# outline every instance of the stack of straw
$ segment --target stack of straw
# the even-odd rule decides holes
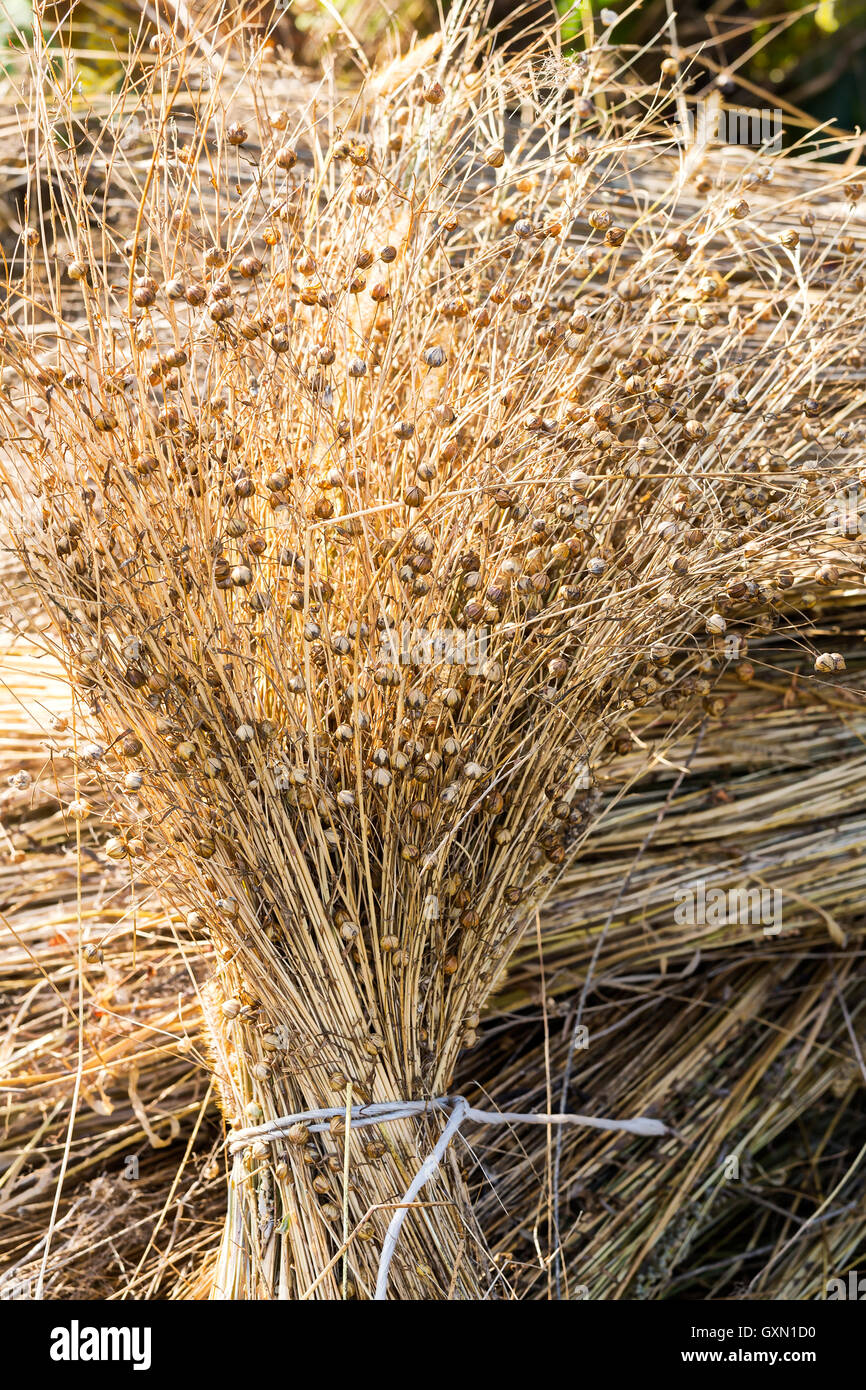
[[[113,827],[104,852],[180,909],[196,951],[216,950],[217,971],[203,998],[222,1110],[237,1130],[297,1112],[446,1095],[488,998],[567,865],[588,853],[619,805],[628,838],[627,791],[653,767],[680,767],[665,812],[690,768],[681,750],[728,710],[719,675],[732,663],[746,688],[760,675],[745,649],[785,630],[809,657],[809,682],[829,703],[846,701],[844,642],[801,620],[821,589],[860,590],[863,546],[837,521],[856,466],[862,244],[851,221],[861,185],[838,165],[709,161],[704,150],[646,161],[662,98],[641,92],[605,48],[566,63],[543,34],[527,55],[489,57],[489,40],[458,6],[435,58],[367,86],[342,130],[311,108],[289,115],[255,103],[257,130],[226,109],[228,83],[203,92],[189,54],[166,36],[148,81],[126,87],[108,128],[94,132],[66,113],[71,161],[53,151],[30,189],[45,215],[24,234],[7,316],[4,474],[16,548],[59,636],[76,695],[72,816],[77,832],[98,789]],[[442,1127],[435,1110],[374,1132],[331,1121],[331,1143],[303,1124],[236,1144],[225,1233],[215,1278],[217,1297],[371,1297],[390,1213]],[[452,1152],[406,1224],[390,1278],[396,1296],[478,1298],[509,1286],[508,1260],[475,1230],[466,1178]],[[133,235],[122,244],[89,207],[93,161],[136,207]],[[559,1181],[571,1140],[547,1137],[552,1280],[570,1247]],[[617,893],[585,963],[579,1015],[610,940],[628,957],[633,904]],[[630,1182],[677,1163],[679,1133],[654,1144],[601,1137],[586,1152],[628,1145]],[[584,1108],[618,1117],[629,1092],[622,1060]],[[615,1277],[629,1280],[669,1217],[664,1201],[629,1250]],[[675,1066],[660,1046],[657,1081],[640,1092],[662,1114]],[[44,271],[39,247],[63,256],[82,308]],[[755,1012],[769,985],[744,971],[739,987]],[[816,967],[802,1008],[779,1027],[801,1027],[823,978]],[[820,214],[797,231],[805,180]],[[821,928],[841,952],[845,931],[825,908]],[[674,953],[718,935],[675,931]],[[553,1052],[545,1043],[542,1081],[551,1109]],[[653,973],[668,966],[665,948],[644,958]],[[560,1066],[572,1072],[576,1047],[566,1036]],[[99,734],[78,739],[81,707]],[[174,105],[192,129],[180,145]]]

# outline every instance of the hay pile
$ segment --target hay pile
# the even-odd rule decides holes
[[[790,1253],[790,1231],[848,1250],[860,1172],[829,1142],[862,1075],[855,967],[863,712],[857,681],[863,545],[832,522],[856,475],[861,372],[856,183],[841,167],[780,159],[769,172],[745,158],[646,156],[659,109],[619,110],[640,94],[600,50],[551,92],[548,35],[529,56],[488,60],[487,41],[456,11],[436,58],[367,89],[347,133],[279,112],[249,129],[222,107],[223,88],[197,97],[186,55],[167,40],[145,90],[126,91],[151,157],[69,124],[80,162],[56,162],[43,232],[81,291],[83,315],[28,248],[8,314],[4,462],[15,546],[62,640],[76,696],[72,768],[41,818],[85,863],[87,800],[104,809],[115,880],[69,876],[70,900],[52,932],[25,906],[8,967],[18,980],[8,1186],[45,1160],[10,1254],[13,1269],[56,1268],[55,1295],[86,1276],[75,1261],[97,1204],[56,1190],[141,1141],[186,1137],[181,1177],[141,1195],[146,1243],[118,1256],[118,1291],[193,1294],[206,1286],[207,1214],[184,1230],[183,1171],[213,1172],[207,1070],[235,1129],[311,1107],[440,1095],[463,1080],[501,1108],[660,1116],[673,1132],[661,1138],[497,1130],[454,1148],[403,1231],[390,1282],[397,1297],[665,1296],[682,1279],[756,1277],[763,1290],[806,1277]],[[219,1297],[370,1296],[389,1214],[436,1137],[434,1118],[367,1131],[254,1139],[236,1155],[213,1289]],[[783,894],[784,934],[675,920],[674,893],[697,877],[726,886],[745,877]],[[720,1186],[719,1158],[767,1152],[788,1177],[805,1166],[791,1209],[771,1201],[760,1241],[736,1245],[752,1189]],[[129,245],[78,217],[94,159],[138,211]],[[70,1096],[100,1118],[27,1146],[34,1104],[61,1112]],[[488,642],[478,667],[431,652],[422,632],[474,633]],[[164,151],[174,101],[194,138]],[[797,763],[784,722],[794,717],[813,747]],[[799,233],[806,184],[821,223]],[[531,120],[515,127],[508,106],[523,102]],[[811,1160],[828,1146],[828,1183]]]

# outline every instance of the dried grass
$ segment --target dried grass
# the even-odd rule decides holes
[[[690,1168],[685,1148],[657,1190],[673,1187],[675,1200],[641,1272],[623,1287],[596,1281],[594,1241],[615,1233],[621,1249],[644,1230],[631,1206],[619,1207],[625,1165],[585,1164],[580,1143],[563,1155],[566,1284],[573,1290],[586,1278],[590,1296],[748,1296],[738,1268],[746,1264],[758,1298],[819,1297],[829,1271],[855,1265],[862,1232],[848,1193],[762,1277],[781,1240],[743,1241],[751,1222],[778,1222],[766,1206],[792,1200],[804,1215],[803,1172],[824,1172],[803,1157],[803,1120],[814,1130],[820,1104],[843,1103],[833,1150],[848,1156],[857,1144],[854,1054],[836,1015],[832,1035],[822,1026],[821,1088],[804,1108],[800,1085],[785,1085],[774,1049],[778,1036],[779,970],[826,946],[826,930],[816,913],[806,939],[786,914],[784,935],[772,945],[744,927],[724,930],[696,960],[694,940],[659,911],[651,929],[617,902],[622,880],[668,797],[661,772],[614,809],[612,829],[602,820],[580,874],[572,870],[545,910],[542,927],[548,1037],[567,1029],[588,955],[609,915],[605,950],[597,964],[588,1025],[603,1044],[615,1076],[624,1066],[622,1113],[636,1113],[655,1102],[631,1067],[635,1057],[682,1055],[673,1084],[687,1126],[720,1135],[718,1151]],[[134,1063],[152,1141],[129,1105],[127,1051],[114,1052],[100,1069],[101,1099],[76,1127],[89,1141],[68,1176],[45,1288],[48,1297],[200,1297],[209,1295],[226,1196],[210,1124],[192,1133],[200,1111],[182,1107],[184,1087],[170,1078],[184,1062],[192,1086],[201,1068],[195,1050],[178,1052],[166,1038],[177,1029],[165,983],[183,972],[183,957],[167,927],[137,938],[148,965],[124,991],[139,1018],[166,1009],[156,1046],[138,1047]],[[42,779],[30,789],[31,817],[5,813],[13,844],[29,847],[13,878],[7,868],[2,908],[11,931],[0,963],[8,1031],[3,1087],[22,1109],[3,1141],[4,1280],[35,1280],[75,1076],[77,1032],[71,1010],[47,1031],[42,996],[53,988],[74,995],[77,922],[62,901],[64,872],[74,900],[75,865],[38,809]],[[858,897],[833,846],[850,840],[860,808],[825,806],[819,821],[789,750],[801,747],[811,763],[832,758],[839,786],[857,791],[859,745],[844,711],[829,712],[811,685],[800,691],[780,662],[760,691],[742,689],[725,725],[706,738],[693,764],[682,806],[670,803],[652,841],[679,846],[673,861],[666,847],[646,870],[645,886],[685,878],[688,852],[697,853],[709,822],[728,845],[772,798],[799,857],[797,825],[809,826],[813,849],[800,870],[803,896],[817,895],[836,920],[862,931]],[[517,1134],[477,1153],[474,1205],[508,1275],[507,1287],[525,1297],[547,1297],[553,1272],[547,1233],[546,1151]],[[546,1103],[537,1090],[546,1065],[537,952],[533,932],[513,962],[504,989],[486,1008],[479,1044],[465,1057],[462,1084],[509,1105]],[[17,682],[29,692],[22,705],[6,691],[3,727],[20,726],[4,772],[44,768],[48,710],[61,715],[69,702],[58,671],[19,637],[15,640]],[[111,936],[112,963],[123,945],[96,909],[124,892],[117,870],[86,857],[82,876],[83,918]],[[771,1080],[732,1113],[728,1099],[738,1076],[764,1050]],[[32,1036],[57,1069],[59,1055],[70,1058],[50,1086],[25,1079],[34,1069]],[[730,1009],[731,994],[764,975],[763,997],[748,1019]],[[728,1133],[748,1136],[739,1147],[746,1184],[723,1181]],[[720,1016],[723,1045],[708,1062],[702,1032],[709,1015]],[[93,960],[84,969],[105,1000],[116,973]],[[855,974],[843,984],[860,1040],[858,979]],[[851,606],[838,594],[822,620],[843,626]],[[187,1035],[195,1037],[201,1022],[194,996],[182,1005]],[[756,859],[767,853],[755,829],[737,845]],[[140,1179],[129,1181],[123,1161],[130,1154],[140,1157]],[[624,991],[634,1002],[625,1014],[616,997]],[[798,1033],[816,1041],[809,1017]],[[44,852],[35,847],[46,830],[52,842]],[[657,1043],[651,1041],[661,1015],[666,1023]],[[702,1184],[713,1200],[695,1203]],[[773,727],[785,732],[784,746],[770,735]]]
[[[146,74],[134,66],[110,121],[90,128],[64,96],[63,73],[36,50],[29,230],[11,267],[5,343],[3,467],[15,544],[58,635],[79,700],[72,723],[74,803],[102,798],[114,828],[106,853],[184,914],[188,937],[217,970],[203,1002],[222,1108],[233,1125],[342,1101],[437,1095],[448,1089],[489,997],[566,865],[591,852],[606,781],[626,790],[727,711],[719,683],[735,636],[742,682],[761,677],[745,646],[781,632],[810,657],[809,685],[860,718],[840,643],[802,619],[814,586],[862,592],[862,542],[828,523],[857,476],[864,244],[851,172],[805,159],[658,153],[662,95],[631,84],[615,50],[565,61],[550,30],[518,58],[497,53],[458,6],[430,67],[343,97],[328,82],[302,111],[274,113],[255,67],[202,86],[199,58],[166,36]],[[351,1138],[349,1187],[341,1181],[343,1140],[251,1147],[235,1167],[216,1289],[221,1297],[369,1297],[387,1215],[429,1144],[433,1121]],[[405,1228],[391,1280],[398,1297],[480,1297],[519,1284],[453,1161]],[[618,1115],[637,1098],[664,1111],[688,1021],[676,1014],[649,1037],[657,1063],[637,1090],[615,1050],[592,1059],[588,1108]],[[490,645],[480,670],[389,659],[387,636],[485,627]],[[671,1215],[668,1199],[618,1236],[604,1237],[605,1278],[630,1281]],[[652,1173],[662,1193],[681,1141],[629,1147],[622,1173],[637,1201]],[[780,1026],[786,1036],[805,1026],[827,980],[824,964]],[[592,977],[610,940],[629,958],[629,923],[611,934],[618,897],[592,941]],[[740,982],[751,1018],[769,996],[769,973],[750,962]],[[105,216],[119,189],[137,216],[128,247]],[[728,1043],[730,1010],[713,1023],[695,999],[706,1046]],[[599,1167],[622,1140],[577,1141]],[[83,1083],[81,968],[74,1113]],[[82,708],[101,733],[89,754],[78,734]],[[846,779],[816,776],[816,792],[832,802]],[[670,884],[640,900],[665,919]],[[332,1260],[348,1227],[347,1283]],[[566,943],[567,964],[593,939],[590,931]],[[507,1181],[516,1192],[533,1164],[512,1166]],[[60,1168],[64,1183],[73,1159],[70,1127]],[[72,309],[61,266],[82,298]]]

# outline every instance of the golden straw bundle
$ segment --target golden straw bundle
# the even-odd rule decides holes
[[[480,1040],[462,1062],[463,1084],[524,1107],[537,1102],[539,1079],[550,1075],[548,1033],[570,1032],[570,1005],[602,928],[607,937],[593,977],[595,992],[643,985],[636,1015],[650,1030],[644,1035],[622,1025],[618,1004],[587,1010],[592,1048],[599,1041],[609,1073],[620,1077],[622,1113],[638,1113],[654,1103],[642,1093],[649,1048],[688,1059],[677,1071],[676,1095],[720,1111],[753,1051],[743,1045],[743,1014],[727,1006],[734,1043],[711,1063],[725,1078],[707,1091],[701,1022],[733,995],[730,968],[712,967],[717,987],[703,977],[720,952],[766,984],[748,1032],[772,1049],[780,1033],[768,1016],[783,956],[803,956],[802,919],[812,920],[811,950],[827,935],[821,912],[846,925],[859,910],[855,837],[862,843],[862,774],[856,702],[847,711],[837,692],[831,709],[811,682],[800,688],[780,652],[762,680],[741,687],[723,722],[707,733],[680,795],[668,802],[663,771],[597,819],[579,871],[568,873],[543,912],[541,973],[535,932],[530,929],[500,993],[487,1004]],[[181,943],[140,907],[136,917],[132,976],[124,947],[132,928],[119,866],[99,864],[85,847],[80,871],[88,1014],[74,1163],[66,1171],[45,1281],[46,1296],[199,1296],[211,1284],[224,1198],[209,1128],[186,1098],[205,1060],[188,1042],[201,1028],[198,1000],[190,996]],[[4,819],[18,858],[3,877],[6,946],[0,959],[9,1040],[1,1084],[15,1100],[15,1121],[4,1128],[0,1201],[4,1215],[3,1285],[35,1286],[77,1077],[74,1005],[51,1026],[44,999],[54,989],[74,999],[78,960],[75,861],[60,845],[41,804],[67,785],[69,769],[56,759],[46,765],[47,717],[62,717],[69,699],[58,668],[24,632],[2,659],[16,686],[3,703],[5,728],[17,727],[3,773],[33,772],[27,793],[10,787]],[[556,1246],[540,1258],[537,1243],[548,1239],[551,1198],[543,1136],[478,1149],[476,1213],[512,1289],[522,1296],[547,1296]],[[669,897],[671,883],[687,881],[688,857],[711,832],[723,850],[737,840],[732,877],[751,859],[778,885],[782,869],[796,875],[797,898],[785,898],[784,933],[755,958],[761,928],[676,929]],[[716,1168],[715,1198],[676,1255],[678,1296],[704,1264],[696,1246],[725,1241],[724,1221],[749,1220],[749,1203],[764,1203],[766,1157],[744,1191],[710,1147],[696,1170],[682,1149],[676,1156],[677,1200],[653,1241],[663,1247],[703,1174]],[[585,1171],[581,1144],[567,1147],[563,1163],[565,1210],[575,1203],[580,1221],[562,1250],[567,1290],[588,1277],[593,1295],[599,1294],[583,1235],[609,1239],[620,1183],[633,1181],[629,1164]],[[789,1088],[779,1109],[778,1064],[771,1058],[773,1123],[751,1122],[743,1176],[756,1142],[783,1148],[770,1176],[772,1212],[789,1165],[803,1168],[797,1152],[803,1114],[798,1087]],[[834,1010],[839,1040],[822,1035],[825,1092],[845,1098],[852,1083],[843,1015]],[[857,1218],[846,1199],[815,1230],[820,1242],[856,1242]],[[850,604],[831,593],[816,621],[852,636]],[[742,1120],[730,1106],[726,1113],[703,1112],[699,1123],[723,1135]],[[706,1277],[736,1278],[737,1261],[713,1250]],[[787,1277],[823,1279],[824,1263],[796,1258]],[[850,973],[840,985],[856,1024],[862,993]],[[657,1298],[666,1284],[642,1279],[619,1292]],[[796,1057],[813,1029],[809,1011],[788,1045]],[[785,1264],[777,1263],[758,1296],[777,1297]],[[640,1229],[635,1210],[624,1206],[620,1244]],[[826,765],[833,765],[833,796],[815,797]],[[650,919],[640,905],[667,886]],[[738,1260],[772,1258],[764,1243]],[[846,1153],[836,1119],[835,1152]],[[636,1054],[643,1059],[639,1077],[629,1063]],[[546,1020],[535,1022],[547,991]],[[661,1031],[657,1017],[677,1010]],[[70,1048],[65,1072],[58,1060]]]
[[[237,119],[228,82],[166,34],[146,77],[133,66],[108,122],[93,131],[65,98],[65,78],[34,49],[37,147],[28,195],[34,215],[12,267],[4,349],[3,471],[16,547],[54,620],[79,697],[101,734],[78,744],[72,819],[85,814],[90,785],[106,799],[115,831],[104,848],[184,911],[189,934],[214,946],[219,966],[207,995],[208,1026],[225,1115],[236,1128],[304,1110],[441,1096],[526,925],[592,831],[598,781],[626,757],[636,778],[690,729],[725,713],[715,678],[745,643],[793,620],[801,584],[860,586],[863,547],[834,522],[855,468],[863,248],[850,219],[862,186],[838,165],[808,165],[820,214],[800,238],[801,191],[786,201],[768,166],[747,155],[701,170],[704,152],[655,154],[665,97],[639,89],[607,48],[567,61],[547,32],[519,58],[490,54],[490,39],[458,5],[430,64],[343,101],[288,114],[253,99]],[[371,1297],[386,1224],[441,1125],[435,1116],[349,1135],[333,1120],[342,1159],[300,1123],[278,1142],[254,1141],[236,1158],[216,1287],[219,1297]],[[405,1226],[390,1283],[398,1297],[480,1297],[497,1282],[488,1252],[465,1236],[465,1184],[447,1160]],[[115,238],[93,191],[93,174],[136,204],[133,235]],[[815,679],[831,692],[845,656],[811,647]],[[76,309],[47,266],[60,266],[80,297]]]

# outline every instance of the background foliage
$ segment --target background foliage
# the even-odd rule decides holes
[[[725,99],[755,104],[756,89],[821,121],[831,120],[850,132],[866,125],[866,0],[817,0],[809,5],[796,0],[716,0],[710,5],[689,0],[651,0],[605,5],[604,0],[555,0],[564,21],[563,35],[578,45],[587,10],[591,7],[597,32],[605,27],[601,14],[620,13],[614,32],[618,42],[641,44],[651,39],[673,15],[678,48],[689,58],[696,95],[710,83],[721,87]],[[433,29],[439,12],[434,0],[399,0],[388,6],[373,0],[232,0],[222,6],[228,22],[242,21],[245,30],[276,26],[274,38],[300,62],[313,60],[329,40],[345,40],[347,28],[372,59],[399,34]],[[182,5],[152,5],[145,0],[75,0],[54,6],[48,12],[72,40],[80,58],[79,78],[85,91],[113,85],[120,71],[113,50],[125,50],[130,32],[183,11]],[[0,0],[0,47],[10,50],[25,40],[32,23],[32,0]],[[494,0],[493,19],[514,33],[550,11],[546,0],[515,9],[509,0]],[[193,0],[191,13],[211,16],[218,6]]]

